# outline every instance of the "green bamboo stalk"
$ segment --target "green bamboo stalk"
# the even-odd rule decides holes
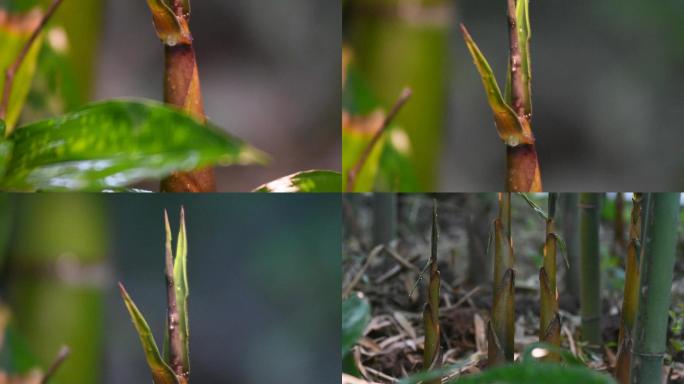
[[[510,193],[499,193],[499,213],[494,223],[494,259],[493,300],[491,316],[487,331],[488,341],[488,351],[489,365],[496,365],[513,360],[514,348],[515,315],[514,296],[514,287],[515,273],[513,268],[515,261],[511,237],[510,208]]]
[[[597,347],[602,345],[601,324],[601,282],[599,250],[599,214],[600,194],[592,193],[581,193],[580,198],[580,225],[581,247],[581,266],[580,309],[582,321],[582,338],[592,346]]]
[[[638,302],[639,268],[639,255],[641,235],[641,228],[642,224],[641,219],[642,214],[641,211],[642,195],[637,193],[632,200],[632,210],[630,218],[629,235],[625,265],[625,283],[620,327],[619,332],[617,358],[615,373],[616,377],[621,384],[625,384],[629,383],[629,376],[633,344],[632,335]]]
[[[569,268],[566,273],[565,284],[565,291],[571,296],[574,307],[578,306],[580,295],[580,239],[578,227],[579,219],[578,205],[579,203],[579,194],[575,193],[565,193],[561,195],[563,236],[566,246],[566,253],[569,264]]]
[[[101,198],[95,195],[67,194],[28,195],[17,201],[17,224],[9,261],[9,296],[18,330],[26,339],[30,348],[36,355],[42,367],[54,360],[54,353],[63,345],[68,345],[72,351],[70,358],[54,377],[56,383],[89,384],[102,382],[104,319],[104,292],[105,260],[108,245],[104,206]]]
[[[553,345],[560,346],[560,332],[561,326],[560,317],[558,311],[557,270],[557,246],[558,236],[555,231],[555,219],[556,205],[558,194],[554,193],[550,193],[548,199],[548,214],[546,224],[546,238],[543,255],[543,265],[540,269],[539,275],[540,283],[540,317],[539,340]],[[554,361],[558,361],[560,357],[557,353],[551,353],[546,356],[546,360]]]
[[[436,201],[433,201],[432,228],[430,265],[430,274],[427,293],[427,302],[424,309],[423,314],[425,329],[425,336],[423,360],[423,369],[426,371],[439,367],[440,349],[440,331],[439,314],[440,276],[437,260],[438,226],[437,221],[437,206]],[[439,384],[442,380],[440,378],[424,382],[427,384]]]
[[[679,218],[679,193],[655,193],[652,197],[648,207],[648,213],[640,264],[640,276],[639,301],[633,338],[634,342],[631,371],[631,382],[641,384],[652,384],[661,383],[663,379],[662,368],[666,347],[668,316],[669,309],[677,240],[677,233]]]

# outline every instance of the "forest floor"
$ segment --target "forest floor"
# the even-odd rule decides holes
[[[343,244],[343,293],[360,292],[370,300],[373,318],[352,353],[354,364],[365,379],[372,382],[392,383],[422,370],[422,357],[424,336],[422,314],[425,298],[426,285],[422,273],[429,257],[432,201],[428,195],[399,195],[397,238],[385,246],[372,246],[373,213],[369,196],[359,197],[354,201],[345,200],[345,234]],[[482,196],[458,194],[437,196],[439,225],[438,258],[442,281],[440,310],[442,365],[462,363],[463,367],[457,374],[475,373],[487,366],[487,345],[486,330],[492,298],[491,275],[487,266],[486,244],[473,247],[474,242],[488,242],[471,230],[473,221],[490,222],[496,213],[496,203],[484,211],[473,208],[473,201]],[[559,257],[559,288],[562,347],[570,351],[595,370],[611,373],[615,365],[624,272],[620,263],[624,258],[624,249],[615,243],[614,222],[601,220],[601,244],[613,244],[601,247],[602,263],[603,308],[602,324],[604,347],[600,352],[587,350],[581,336],[578,299],[564,289],[567,271],[563,258]],[[538,277],[544,234],[544,222],[522,198],[514,196],[512,208],[514,245],[516,254],[516,324],[515,335],[516,359],[529,345],[538,341],[539,286]],[[684,326],[684,260],[678,258],[675,274],[668,341],[668,355],[665,366],[670,382],[684,382],[684,345],[682,333]],[[537,203],[545,209],[545,198]],[[632,203],[625,201],[626,210]]]

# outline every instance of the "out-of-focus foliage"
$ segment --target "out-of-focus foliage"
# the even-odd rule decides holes
[[[370,321],[371,315],[369,301],[360,294],[354,294],[342,302],[342,338],[341,349],[343,357],[349,351],[363,334],[365,328]]]
[[[438,162],[443,140],[442,133],[447,108],[448,66],[449,38],[452,25],[453,6],[452,2],[441,0],[403,2],[395,0],[350,0],[345,5],[344,34],[345,40],[354,50],[356,68],[376,94],[379,102],[374,105],[390,106],[403,87],[411,87],[414,96],[394,122],[404,129],[411,150],[403,153],[415,170],[415,186],[401,184],[407,176],[401,174],[402,178],[390,177],[386,179],[389,184],[375,189],[379,191],[390,189],[403,191],[434,190],[438,171]]]
[[[0,68],[2,72],[0,76],[0,90],[4,88],[5,78],[4,71],[12,65],[28,40],[34,29],[39,22],[41,17],[40,13],[36,13],[24,15],[8,15],[6,11],[0,10]],[[12,131],[18,119],[29,91],[34,74],[36,70],[38,54],[42,44],[43,37],[39,37],[26,56],[23,63],[15,75],[13,86],[10,94],[5,122],[7,127],[7,134]],[[0,100],[4,96],[0,95]]]
[[[342,135],[342,152],[343,185],[346,189],[347,177],[348,173],[357,162],[364,150],[370,143],[375,133],[380,130],[386,115],[384,110],[378,107],[378,100],[353,63],[353,53],[348,48],[343,51],[343,77],[345,81],[343,92]],[[356,178],[355,191],[399,191],[406,192],[419,190],[419,186],[414,163],[411,158],[412,152],[411,140],[406,131],[396,124],[391,124],[370,153],[361,171]]]

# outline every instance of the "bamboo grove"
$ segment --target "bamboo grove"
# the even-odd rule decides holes
[[[605,196],[596,193],[568,194],[547,193],[548,208],[544,210],[534,202],[541,197],[522,194],[498,193],[497,214],[492,224],[487,255],[492,258],[492,295],[490,319],[486,326],[487,356],[485,373],[527,364],[529,351],[516,350],[516,255],[513,238],[513,224],[516,212],[512,212],[512,199],[524,199],[545,224],[544,234],[539,234],[538,243],[542,251],[538,280],[539,285],[538,344],[530,346],[541,353],[531,353],[535,361],[542,369],[568,368],[568,359],[579,359],[582,365],[603,354],[608,346],[602,338],[602,327],[606,314],[601,308],[600,211]],[[612,378],[587,370],[591,374],[596,374],[594,382],[643,383],[662,383],[663,359],[666,353],[669,309],[680,214],[680,195],[676,193],[635,193],[632,198],[627,240],[623,242],[625,276],[615,360]],[[437,255],[438,231],[437,204],[434,200],[432,211],[432,224],[429,259],[424,271],[426,276],[426,300],[422,316],[424,326],[423,373],[419,381],[402,381],[409,383],[423,382],[429,384],[449,383],[455,381],[448,376],[449,367],[443,364],[441,348],[448,342],[440,325],[440,274]],[[579,342],[573,358],[566,349],[561,334],[564,320],[559,310],[560,295],[571,294],[558,288],[558,267],[564,258],[566,269],[565,280],[575,273],[580,275],[579,311],[581,322]],[[572,202],[561,210],[563,216],[578,215],[579,266],[568,261],[566,243],[556,229],[559,200]],[[615,202],[616,224],[626,210],[621,202]],[[468,375],[457,380],[467,383]],[[617,235],[609,240],[619,243]],[[624,195],[618,194],[615,199],[622,199]]]

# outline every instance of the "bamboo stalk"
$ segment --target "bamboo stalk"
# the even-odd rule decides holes
[[[540,170],[535,144],[521,144],[514,147],[506,145],[507,153],[507,182],[506,187],[507,191],[516,192],[541,192],[542,188]]]
[[[540,319],[539,338],[540,342],[544,342],[560,346],[560,334],[561,326],[560,317],[558,311],[557,270],[557,235],[555,232],[555,219],[556,205],[558,194],[554,193],[550,193],[548,199],[548,214],[546,224],[546,239],[543,254],[543,265],[540,269],[539,275],[540,283]],[[545,360],[558,361],[561,357],[556,353],[551,353],[546,356]]]
[[[662,365],[666,349],[667,328],[677,239],[677,233],[679,217],[679,193],[655,193],[652,197],[649,204],[643,245],[640,263],[640,277],[639,302],[633,338],[634,342],[631,371],[631,382],[642,384],[661,383],[663,379]]]
[[[582,321],[582,338],[593,347],[598,347],[602,345],[601,324],[601,282],[599,250],[599,203],[600,195],[595,193],[581,193],[580,198],[580,225],[581,247],[581,266],[580,309]]]
[[[642,194],[634,194],[630,219],[629,234],[625,264],[625,283],[621,319],[618,342],[617,361],[615,371],[616,378],[621,384],[625,384],[629,383],[629,376],[633,342],[632,335],[638,302],[639,268],[639,256],[642,223],[641,221],[642,213],[641,212]]]
[[[439,367],[440,351],[440,333],[439,312],[440,280],[440,273],[438,268],[437,257],[438,228],[437,221],[437,206],[436,201],[433,201],[432,228],[430,265],[430,274],[427,295],[428,299],[424,309],[423,315],[425,328],[425,336],[423,360],[423,369],[426,371]],[[424,382],[427,384],[440,384],[442,379],[439,378]]]
[[[569,264],[569,268],[566,273],[565,284],[565,290],[572,298],[573,305],[577,307],[579,302],[580,294],[580,239],[578,227],[579,219],[578,205],[579,203],[579,194],[575,193],[565,193],[561,195],[563,236],[566,244],[566,252]]]
[[[173,0],[172,15],[165,14],[163,9],[155,8],[154,1],[148,0],[152,10],[158,35],[164,43],[165,62],[164,83],[164,101],[168,104],[179,108],[202,122],[207,121],[204,113],[198,69],[196,61],[196,57],[188,25],[190,16],[189,5],[180,0]],[[212,168],[205,168],[189,172],[175,172],[161,182],[161,190],[167,192],[212,192],[216,191],[214,172]],[[176,38],[177,31],[163,28],[169,22],[168,18],[174,19],[182,33],[182,38]]]
[[[531,107],[525,102],[526,94],[529,101],[530,85],[529,77],[526,82],[523,76],[526,68],[522,68],[523,56],[519,32],[519,24],[526,21],[518,19],[517,8],[517,1],[529,1],[527,0],[507,0],[507,11],[509,31],[509,45],[510,51],[509,62],[511,98],[510,103],[513,110],[521,121],[529,126],[531,122]],[[507,145],[507,181],[506,186],[508,192],[541,192],[542,186],[538,159],[535,143],[513,146]],[[524,40],[523,44],[529,49],[528,42]]]
[[[499,213],[494,222],[494,254],[493,299],[491,318],[487,329],[489,366],[513,361],[515,324],[514,287],[515,274],[514,269],[514,255],[511,237],[510,208],[510,193],[499,193]]]

